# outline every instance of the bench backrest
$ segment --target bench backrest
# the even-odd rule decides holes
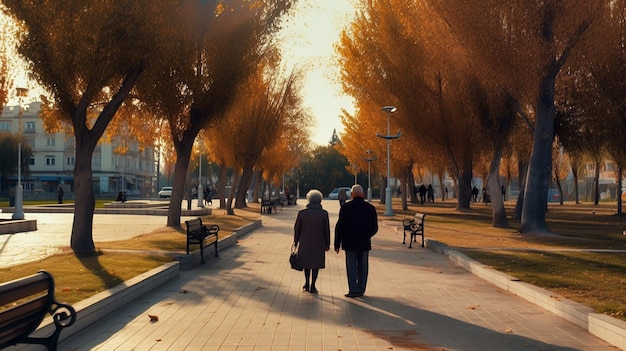
[[[417,224],[423,224],[424,219],[426,215],[426,214],[419,213],[415,213],[414,215],[413,222]]]
[[[0,345],[4,345],[18,336],[31,334],[37,328],[48,312],[50,306],[54,300],[54,282],[52,276],[48,273],[43,271],[33,275],[0,284]]]
[[[187,228],[187,232],[188,234],[194,231],[203,229],[202,228],[202,222],[201,218],[197,218],[193,219],[185,221],[186,226]]]

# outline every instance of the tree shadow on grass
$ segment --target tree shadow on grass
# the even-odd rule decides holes
[[[101,254],[91,256],[84,256],[76,255],[77,258],[85,268],[92,272],[94,276],[98,277],[102,282],[105,288],[108,289],[118,285],[124,283],[124,279],[115,275],[111,273],[101,264],[100,260]]]

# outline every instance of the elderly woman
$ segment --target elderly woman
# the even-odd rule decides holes
[[[319,190],[313,189],[308,192],[306,197],[308,201],[306,209],[299,211],[294,227],[294,245],[298,245],[298,262],[300,266],[304,268],[305,282],[302,290],[315,294],[318,292],[315,286],[319,271],[319,269],[325,268],[325,252],[330,250],[330,229],[328,212],[321,207],[322,194]]]

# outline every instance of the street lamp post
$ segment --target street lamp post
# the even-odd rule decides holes
[[[392,139],[396,139],[401,136],[401,132],[399,132],[394,136],[390,135],[390,114],[396,111],[398,109],[394,106],[385,106],[380,109],[387,112],[387,135],[382,135],[377,132],[377,136],[387,140],[387,185],[385,191],[386,194],[385,199],[385,209],[384,216],[392,216],[394,215],[391,202],[392,200],[392,190],[390,186],[390,180],[391,176],[390,171],[390,142]]]
[[[367,196],[368,202],[371,202],[372,198],[371,181],[371,162],[377,160],[376,156],[372,158],[371,155],[372,151],[371,150],[367,150],[368,158],[364,159],[368,162],[368,181]]]
[[[21,155],[22,127],[22,98],[28,94],[28,89],[17,87],[16,90],[16,94],[18,98],[18,183],[15,194],[15,208],[12,217],[13,220],[24,220],[23,203],[23,189],[21,181],[22,156]]]

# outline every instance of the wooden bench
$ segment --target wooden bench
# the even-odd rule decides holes
[[[212,225],[208,227],[202,224],[201,218],[196,218],[194,219],[185,221],[187,232],[187,254],[190,254],[190,245],[197,244],[200,246],[201,260],[201,264],[205,263],[203,250],[207,246],[214,245],[215,253],[214,257],[219,257],[218,252],[218,239],[219,225]]]
[[[0,349],[17,344],[34,344],[43,345],[49,350],[56,350],[58,341],[62,328],[71,326],[76,320],[77,316],[75,310],[71,305],[59,303],[54,296],[55,285],[52,275],[44,270],[32,275],[0,284]],[[52,317],[55,327],[55,331],[47,337],[30,337],[48,314]]]
[[[412,248],[412,242],[416,242],[416,238],[418,235],[421,236],[422,242],[421,246],[425,248],[424,241],[424,220],[426,215],[421,213],[415,213],[413,219],[407,219],[403,220],[404,233],[403,240],[403,244],[407,243],[406,242],[406,236],[408,231],[410,234],[410,240],[409,248]]]

